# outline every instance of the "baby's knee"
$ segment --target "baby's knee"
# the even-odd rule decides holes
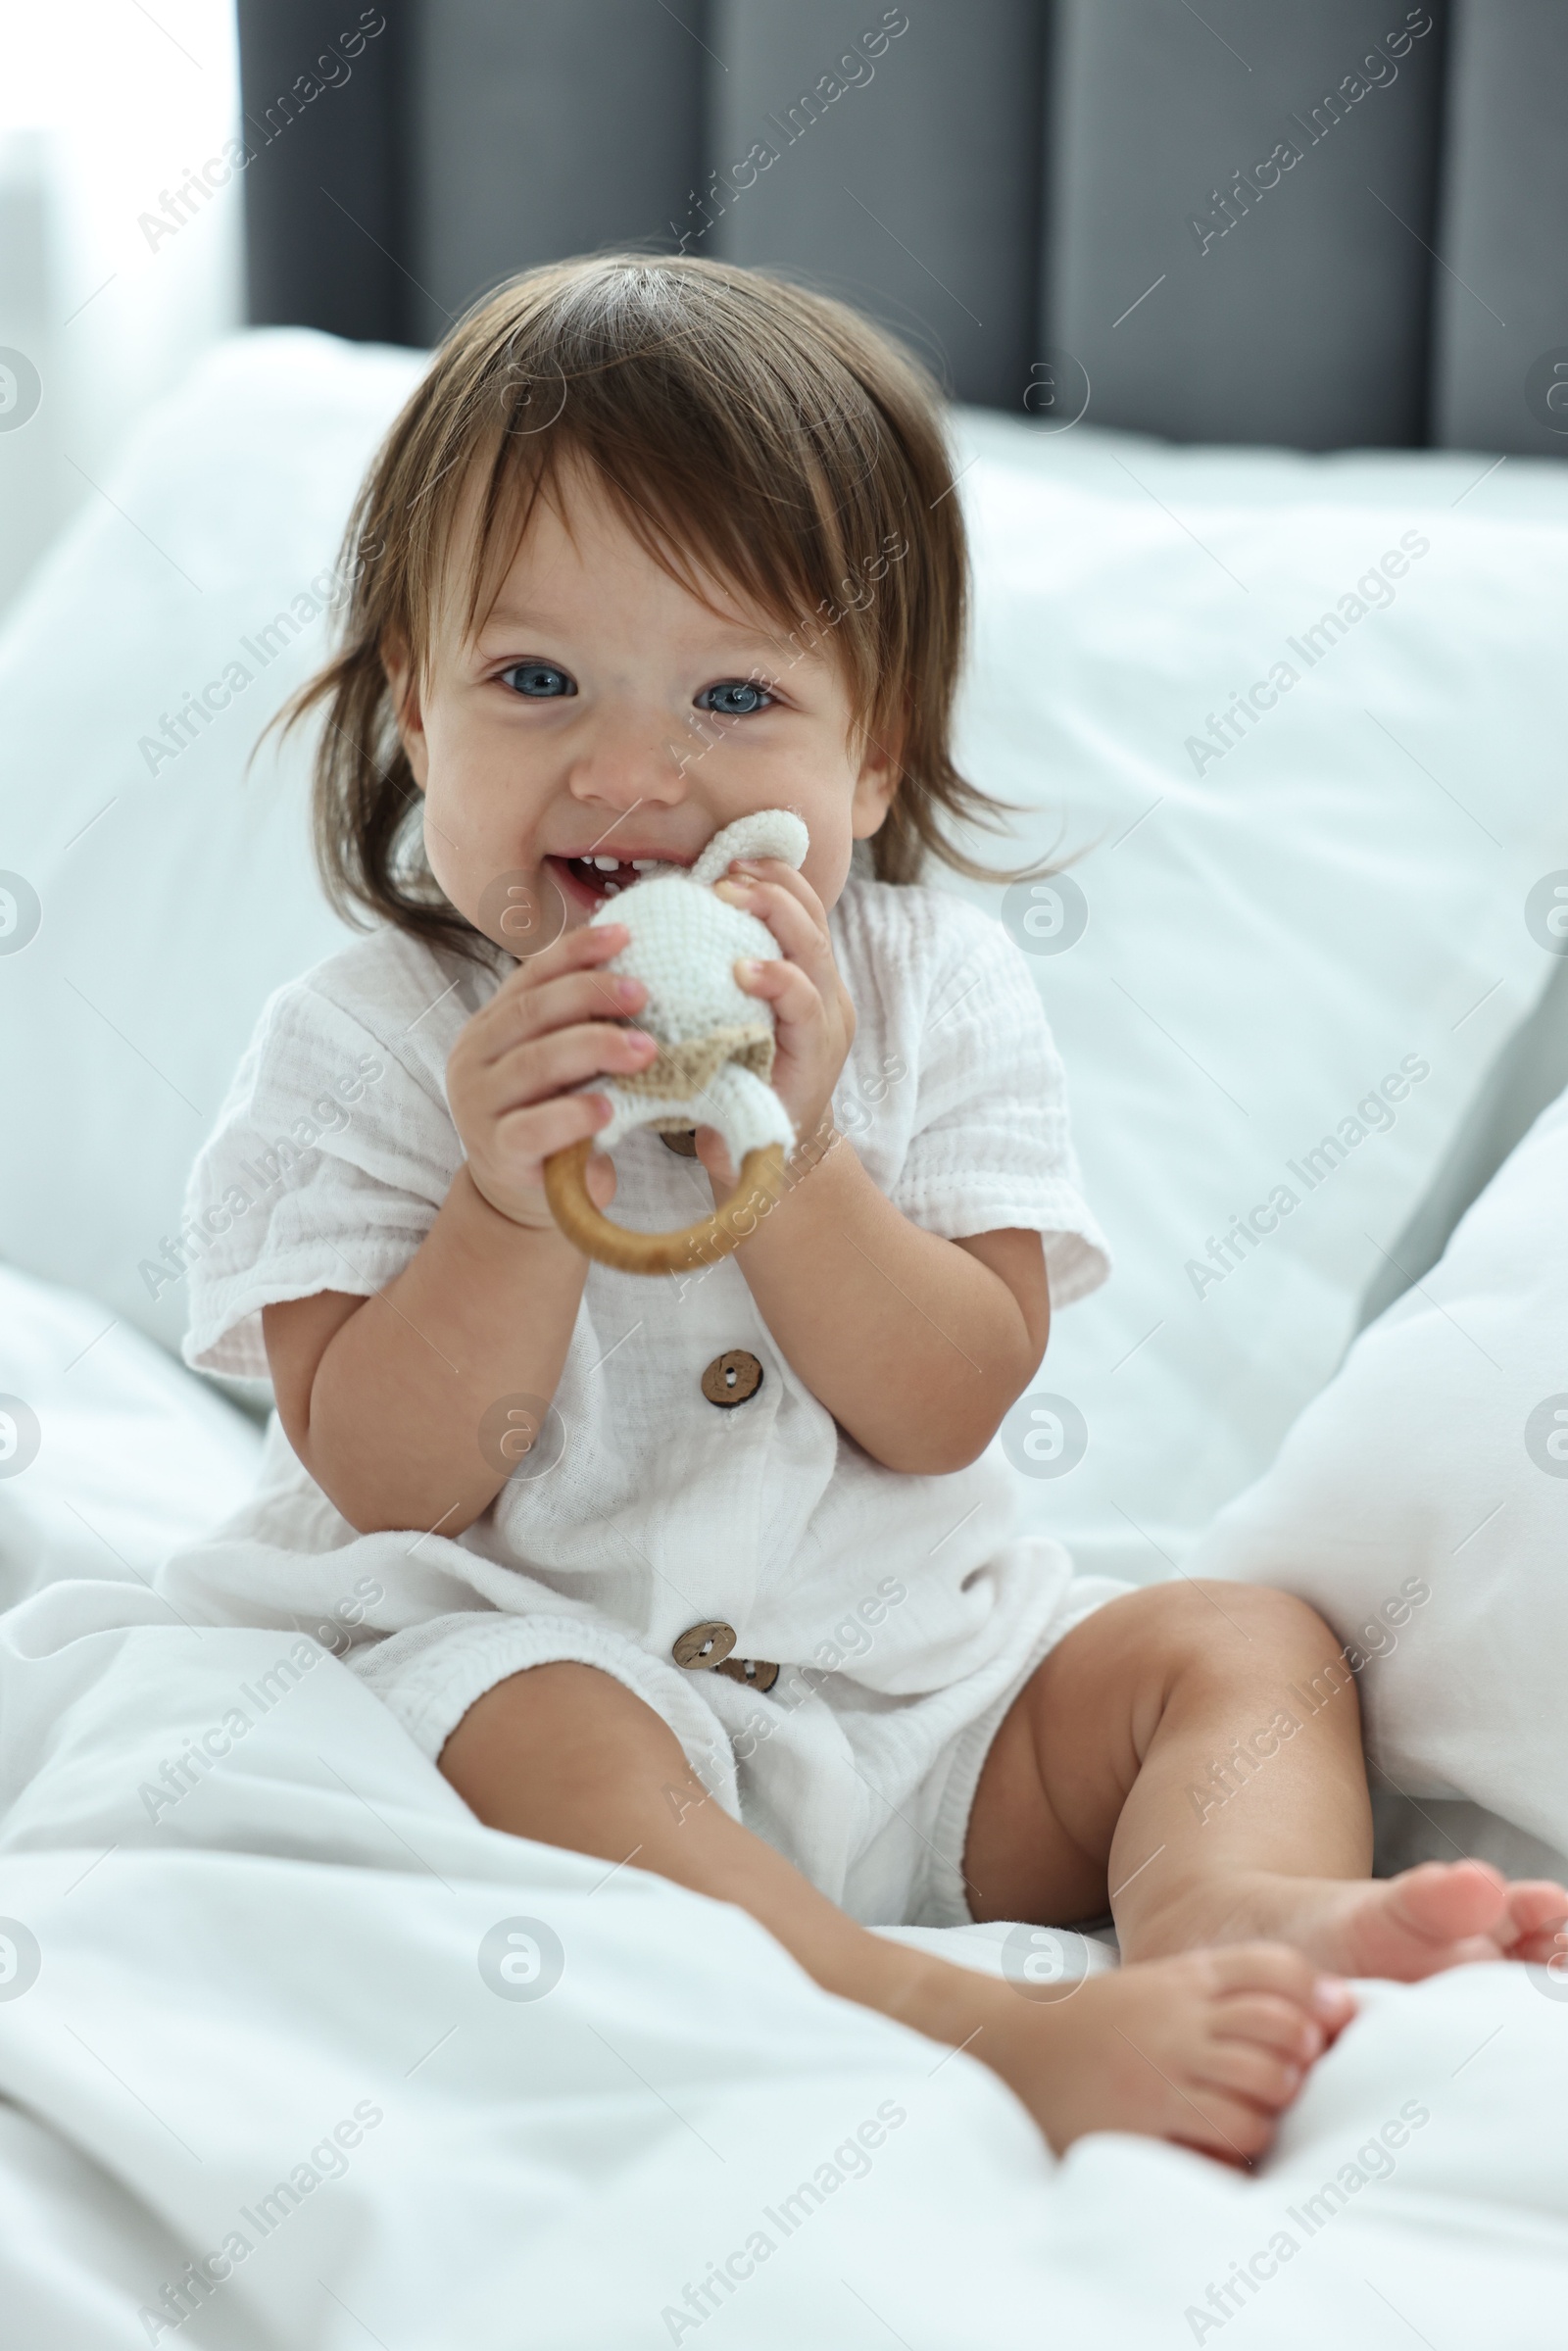
[[[1244,1634],[1281,1643],[1338,1653],[1340,1643],[1323,1618],[1309,1602],[1289,1592],[1262,1585],[1202,1579],[1193,1581],[1193,1588],[1210,1607],[1226,1612]]]
[[[663,1761],[674,1738],[659,1714],[614,1675],[598,1666],[558,1658],[528,1666],[494,1683],[467,1709],[449,1736],[438,1759],[443,1774],[466,1794],[464,1781],[476,1766],[483,1773],[496,1765],[509,1771],[548,1764],[552,1777],[572,1776],[612,1752],[621,1764],[651,1752]]]
[[[1141,1590],[1116,1605],[1136,1604],[1142,1632],[1165,1655],[1209,1668],[1257,1669],[1272,1662],[1314,1672],[1343,1657],[1342,1644],[1315,1608],[1293,1593],[1261,1585],[1182,1577]]]

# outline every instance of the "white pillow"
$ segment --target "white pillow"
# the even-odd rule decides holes
[[[1568,1853],[1568,1741],[1563,1735],[1564,1659],[1568,1657],[1568,1095],[1547,1109],[1457,1227],[1441,1263],[1357,1340],[1336,1380],[1301,1413],[1267,1475],[1230,1504],[1187,1560],[1190,1572],[1263,1581],[1310,1599],[1348,1646],[1344,1666],[1356,1676],[1378,1786],[1417,1801],[1462,1799],[1503,1819],[1559,1853]]]
[[[1034,901],[1034,964],[1065,1065],[1087,1194],[1116,1255],[1110,1284],[1061,1318],[1040,1375],[1005,1431],[1033,1526],[1062,1536],[1084,1567],[1145,1578],[1167,1574],[1219,1505],[1263,1468],[1298,1411],[1332,1373],[1353,1330],[1356,1302],[1443,1158],[1486,1068],[1553,967],[1524,919],[1528,891],[1568,859],[1568,802],[1561,789],[1560,648],[1568,635],[1568,468],[1446,455],[1184,450],[1084,429],[1058,436],[974,415],[965,419],[977,587],[976,655],[963,705],[961,763],[990,789],[1027,806],[1027,845],[1084,853],[1053,901]],[[1298,674],[1220,757],[1199,741],[1232,700],[1284,662]],[[1215,1268],[1208,1248],[1261,1203],[1263,1233]],[[1296,650],[1344,597],[1344,634]]]
[[[0,1609],[62,1578],[147,1582],[170,1549],[198,1540],[241,1503],[254,1484],[262,1441],[256,1425],[97,1301],[32,1281],[0,1264]]]
[[[174,1351],[185,1325],[184,1284],[138,1271],[177,1230],[186,1177],[269,992],[345,942],[346,930],[327,909],[311,867],[306,801],[309,742],[244,766],[266,721],[325,654],[335,550],[362,468],[423,364],[420,354],[353,345],[309,332],[273,329],[220,345],[145,423],[125,460],[46,563],[0,636],[0,867],[21,874],[42,907],[38,932],[18,951],[14,888],[0,907],[0,1250],[29,1272],[90,1292]],[[176,756],[157,748],[165,720],[205,690],[232,697]]]

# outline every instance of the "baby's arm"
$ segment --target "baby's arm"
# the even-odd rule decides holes
[[[856,1441],[888,1468],[929,1475],[956,1470],[976,1457],[1032,1376],[1046,1349],[1051,1308],[1040,1234],[1011,1228],[954,1243],[913,1225],[880,1191],[841,1136],[742,1245],[737,1259],[774,1339],[797,1374]],[[778,1045],[772,1079],[804,1137],[818,1136],[854,1034],[854,1010],[837,969],[822,905],[803,877],[775,859],[736,867],[719,893],[758,914],[775,934],[783,957],[741,972],[742,985],[773,1004]],[[717,1186],[728,1170],[717,1139],[704,1133],[700,1148]],[[815,1157],[814,1140],[800,1156]]]
[[[739,1261],[768,1328],[794,1370],[848,1433],[880,1462],[895,1470],[933,1475],[961,1468],[980,1453],[1043,1358],[1049,1330],[1049,1291],[1040,1235],[1011,1229],[953,1243],[916,1227],[884,1197],[842,1136],[808,1177],[784,1198],[739,1251]]]
[[[282,1425],[299,1458],[345,1518],[361,1532],[415,1528],[458,1536],[484,1511],[511,1472],[508,1456],[480,1445],[480,1423],[509,1395],[550,1400],[561,1376],[583,1286],[587,1263],[557,1230],[542,1190],[542,1158],[603,1126],[611,1112],[605,1097],[562,1092],[595,1076],[640,1070],[658,1049],[644,1033],[615,1024],[645,1001],[642,984],[608,976],[599,968],[627,943],[622,926],[576,929],[515,970],[460,1034],[446,1071],[449,1102],[466,1155],[429,1231],[404,1271],[371,1298],[328,1291],[265,1308],[264,1331]],[[589,1178],[603,1206],[612,1177],[601,1159]]]

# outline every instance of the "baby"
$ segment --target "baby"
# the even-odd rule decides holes
[[[268,1472],[254,1505],[183,1568],[187,1592],[249,1621],[352,1624],[346,1659],[485,1824],[668,1878],[750,1911],[819,1984],[990,2063],[1059,2149],[1092,2129],[1141,2131],[1250,2161],[1353,2006],[1346,1975],[1414,1978],[1471,1959],[1547,1957],[1568,1894],[1462,1861],[1375,1884],[1354,1690],[1323,1622],[1280,1592],[1180,1581],[1142,1591],[1074,1577],[1059,1544],[1010,1534],[1010,1473],[991,1440],[1042,1362],[1051,1315],[1108,1270],[1069,1144],[1061,1072],[1027,966],[997,923],[916,878],[928,857],[980,876],[950,828],[1003,822],[949,748],[967,595],[963,530],[934,385],[850,311],[760,275],[690,260],[609,258],[538,269],[490,297],[453,330],[372,464],[346,539],[352,589],[341,648],[291,712],[321,711],[315,836],[328,890],[370,933],[271,998],[193,1178],[192,1364],[274,1382]],[[587,1264],[551,1219],[542,1163],[606,1125],[604,1081],[648,1067],[641,984],[609,971],[626,931],[591,918],[653,861],[687,865],[735,818],[783,807],[807,823],[804,869],[766,858],[733,867],[720,893],[761,918],[778,952],[736,972],[776,1022],[775,1087],[799,1137],[780,1200],[729,1259],[653,1281]],[[875,1925],[1083,1921],[1110,1909],[1125,1964],[1053,2001],[870,1932]],[[593,1198],[643,1230],[686,1226],[735,1182],[716,1131],[637,1134],[588,1164]],[[1220,1808],[1211,1778],[1241,1748],[1269,1757]]]

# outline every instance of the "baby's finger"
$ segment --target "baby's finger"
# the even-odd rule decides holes
[[[548,948],[516,964],[505,977],[486,1010],[545,984],[566,972],[606,962],[629,943],[629,933],[623,923],[584,924],[565,932]]]
[[[714,1128],[701,1125],[696,1131],[696,1157],[709,1176],[727,1191],[734,1188],[736,1172],[722,1135]]]
[[[833,966],[832,949],[826,927],[813,916],[801,900],[781,884],[738,879],[717,884],[715,893],[765,923],[785,955],[810,972],[820,986]]]
[[[750,880],[776,885],[798,900],[814,921],[825,930],[827,923],[826,910],[817,894],[802,872],[778,858],[733,859],[729,870],[731,879]]]
[[[593,1020],[615,1021],[637,1013],[647,1002],[647,987],[638,979],[593,967],[570,971],[511,999],[485,1038],[484,1061],[493,1064],[520,1043],[569,1025]]]
[[[809,975],[796,961],[764,959],[737,958],[733,969],[738,983],[745,992],[772,1004],[779,1024],[803,1026],[825,1020],[825,1009],[821,993]]]
[[[514,1109],[499,1119],[494,1132],[497,1154],[510,1167],[524,1168],[581,1141],[586,1136],[596,1135],[610,1120],[612,1107],[604,1094],[564,1094],[547,1102]]]
[[[658,1052],[656,1041],[642,1030],[620,1028],[605,1022],[588,1022],[533,1038],[514,1048],[484,1071],[483,1100],[494,1115],[536,1102],[601,1075],[632,1074],[646,1068]]]

